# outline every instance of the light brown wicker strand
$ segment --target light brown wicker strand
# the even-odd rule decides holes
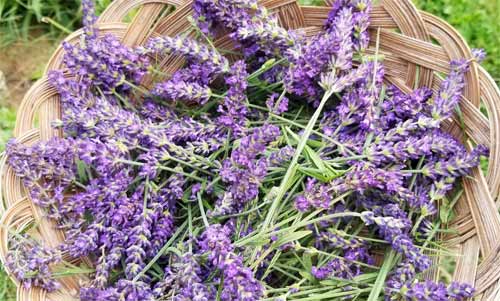
[[[500,219],[496,210],[500,205],[499,195],[500,189],[500,150],[498,144],[500,140],[500,91],[489,75],[474,62],[466,78],[467,84],[461,103],[466,135],[475,143],[485,144],[490,147],[489,169],[486,175],[476,168],[473,173],[474,180],[464,179],[465,192],[456,208],[457,215],[451,225],[458,233],[443,237],[447,245],[459,254],[453,280],[474,283],[478,291],[478,300],[496,300],[500,295],[498,283],[500,276],[500,246],[497,241],[500,234]],[[450,59],[472,57],[469,47],[455,29],[441,19],[424,12],[419,12],[409,0],[385,0],[374,6],[370,15],[372,36],[380,27],[380,52],[384,57],[384,63],[388,82],[396,85],[406,92],[410,92],[415,86],[417,68],[421,71],[418,86],[429,85],[436,90],[442,80],[433,73],[448,73]],[[141,45],[153,36],[164,35],[174,36],[183,32],[190,26],[186,18],[192,14],[190,0],[115,0],[98,19],[98,26],[101,35],[113,33],[129,45]],[[0,160],[2,203],[0,211],[5,210],[0,221],[0,260],[4,261],[8,246],[6,229],[16,229],[33,221],[41,223],[37,233],[51,245],[61,241],[64,235],[56,229],[30,201],[20,181],[6,164],[4,160]],[[19,110],[14,134],[22,143],[30,144],[62,134],[51,128],[50,123],[61,116],[59,100],[55,90],[44,76],[27,93]],[[329,11],[328,7],[300,7],[295,0],[266,0],[261,3],[277,16],[280,23],[290,28],[297,28],[310,35],[320,31]],[[18,288],[17,301],[76,300],[79,277],[62,278],[64,290],[49,294],[37,288],[28,289]],[[160,65],[165,73],[171,73],[183,65],[182,57],[165,56]],[[47,64],[46,71],[62,68],[63,48],[59,47]],[[456,117],[453,122],[448,122],[445,127],[458,138],[463,136]],[[216,45],[230,50],[235,46],[226,36],[215,41]],[[70,34],[66,40],[70,43],[78,43],[82,30]],[[140,7],[131,24],[124,23],[125,17],[133,10]],[[161,15],[162,7],[172,5],[178,9],[166,16]],[[478,109],[482,99],[488,112],[487,118]],[[149,87],[152,83],[151,78],[147,78],[142,84]]]
[[[381,3],[396,23],[402,34],[408,37],[412,37],[421,41],[429,41],[430,39],[423,21],[414,4],[410,1],[386,0],[382,0]],[[426,68],[420,68],[420,77],[417,84],[416,81],[417,70],[418,66],[415,64],[409,64],[406,80],[406,84],[411,87],[417,85],[418,87],[431,85],[433,77],[433,70]]]

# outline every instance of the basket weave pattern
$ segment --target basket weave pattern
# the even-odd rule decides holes
[[[449,227],[458,230],[456,234],[440,237],[457,256],[453,280],[472,284],[476,287],[478,300],[500,300],[500,216],[498,212],[500,183],[500,91],[488,73],[476,63],[472,63],[466,78],[467,84],[460,103],[465,132],[470,142],[490,147],[489,169],[486,175],[477,168],[473,170],[471,177],[463,180],[464,193],[456,205],[456,217]],[[450,59],[472,58],[471,52],[465,41],[454,28],[435,16],[417,10],[410,0],[381,0],[379,4],[374,6],[371,15],[372,43],[378,33],[380,46],[379,53],[383,54],[387,81],[399,87],[402,91],[409,92],[415,88],[425,86],[437,89],[441,81],[437,73],[448,73]],[[187,17],[192,14],[190,0],[115,0],[98,19],[100,34],[112,33],[120,38],[125,44],[131,46],[144,44],[150,37],[166,35],[174,36],[185,31],[190,25]],[[37,234],[50,246],[56,246],[63,241],[64,234],[45,218],[43,211],[32,203],[20,180],[5,162],[5,158],[0,161],[0,198],[0,260],[4,261],[8,248],[8,230],[18,229],[31,223],[37,223]],[[49,83],[47,77],[42,77],[27,93],[19,109],[14,135],[21,142],[28,144],[62,135],[60,131],[53,129],[50,122],[62,116],[57,92]],[[266,0],[261,3],[278,17],[282,26],[291,29],[300,29],[309,35],[319,31],[329,12],[329,7],[315,7],[301,6],[294,0]],[[79,283],[84,276],[73,276],[60,279],[63,286],[60,291],[49,293],[37,288],[26,289],[19,285],[17,301],[62,301],[77,300]],[[168,73],[182,67],[183,61],[180,57],[168,56],[161,61],[161,68]],[[59,47],[48,63],[46,71],[62,68],[63,49]],[[463,138],[463,131],[457,119],[446,123],[446,129],[458,138]],[[229,49],[234,46],[229,38],[225,37],[215,41],[216,46]],[[81,34],[81,29],[66,37],[68,42],[77,43]],[[132,21],[128,24],[123,21],[133,9],[138,9]],[[166,6],[175,7],[175,11],[165,16],[161,13]],[[430,279],[437,277],[437,271],[432,269],[424,275]],[[478,110],[483,103],[488,112],[488,118]],[[147,87],[151,85],[151,79],[145,78],[142,84]],[[440,260],[440,256],[435,256],[436,263]],[[368,52],[375,50],[372,44]]]

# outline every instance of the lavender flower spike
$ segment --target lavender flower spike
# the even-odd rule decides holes
[[[229,64],[226,58],[222,56],[217,52],[202,44],[192,39],[180,37],[157,37],[149,40],[143,50],[144,52],[161,53],[171,53],[184,56],[193,61],[200,63],[204,63],[208,69],[210,69],[212,73],[217,74],[224,73],[229,70]]]
[[[95,12],[95,8],[94,1],[92,0],[82,0],[81,2],[83,15],[82,22],[84,26],[85,34],[90,37],[96,37],[96,31],[94,26],[93,26],[97,20],[97,18]]]
[[[59,289],[60,283],[53,279],[50,269],[50,265],[61,262],[61,254],[57,250],[53,250],[40,245],[35,241],[24,234],[22,237],[13,239],[10,248],[6,258],[6,266],[18,280],[22,282],[22,284],[25,288],[29,288],[33,286],[39,286],[50,292]]]
[[[471,50],[473,58],[479,63],[480,63],[485,59],[487,54],[485,50],[481,48],[475,48]]]
[[[465,85],[465,74],[468,70],[468,62],[464,60],[457,60],[450,63],[451,71],[447,78],[442,82],[440,88],[431,104],[431,116],[436,120],[442,120],[448,118],[452,115],[454,109],[460,100],[460,96]]]
[[[209,99],[212,93],[209,87],[200,85],[200,84],[193,82],[178,81],[174,80],[163,82],[156,85],[153,90],[152,94],[163,98],[175,101],[182,100],[180,101],[192,102],[200,104],[205,104]]]

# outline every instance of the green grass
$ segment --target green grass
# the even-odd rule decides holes
[[[4,107],[0,107],[0,152],[4,152],[5,144],[12,135],[12,131],[14,127],[16,114],[14,110],[10,108]],[[0,301],[16,301],[16,290],[15,286],[4,272],[2,267],[0,263]]]
[[[500,15],[500,1],[494,0],[413,0],[417,7],[442,18],[455,27],[463,36],[467,41],[470,47],[475,48],[484,48],[488,54],[486,60],[482,63],[486,69],[499,84],[500,80],[500,22],[497,20]]]
[[[80,4],[80,0],[0,0],[0,48],[10,45],[11,43],[21,39],[27,41],[35,35],[39,36],[41,34],[46,35],[57,40],[62,36],[63,32],[55,23],[59,24],[70,31],[74,30],[80,26],[81,13]],[[102,11],[113,0],[94,0],[98,11]]]
[[[0,107],[0,153],[4,150],[6,142],[11,138],[13,127],[14,129],[16,115],[15,111],[13,109],[5,107]],[[1,298],[0,301],[2,300]]]
[[[15,286],[4,272],[0,264],[0,301],[15,301],[16,299],[16,290]]]

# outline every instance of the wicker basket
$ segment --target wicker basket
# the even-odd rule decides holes
[[[488,73],[474,62],[466,76],[467,85],[462,97],[461,106],[466,134],[472,142],[490,146],[489,170],[485,176],[478,168],[473,170],[472,178],[462,180],[465,192],[456,207],[456,217],[450,227],[458,230],[458,234],[441,237],[449,247],[457,254],[454,280],[473,284],[477,288],[477,300],[500,300],[500,217],[498,213],[500,185],[500,146],[500,91]],[[386,80],[408,92],[416,87],[425,86],[437,89],[441,81],[435,72],[446,73],[451,59],[472,57],[469,47],[456,30],[440,19],[430,14],[418,11],[409,0],[381,0],[379,4],[374,6],[371,15],[371,29],[373,36],[379,31],[380,51],[385,57]],[[99,18],[98,25],[101,34],[112,33],[119,37],[128,45],[140,45],[152,36],[166,35],[175,36],[190,26],[187,17],[191,15],[191,0],[115,0]],[[38,234],[48,245],[55,246],[63,241],[63,233],[55,229],[39,207],[34,206],[20,181],[2,159],[0,163],[2,200],[0,204],[1,219],[0,224],[0,259],[4,261],[8,246],[7,238],[9,229],[17,229],[33,222],[39,223]],[[28,92],[20,107],[14,134],[20,141],[28,144],[62,134],[50,126],[52,120],[60,118],[61,110],[57,93],[44,76]],[[329,11],[329,7],[315,7],[299,6],[296,0],[265,0],[262,4],[276,14],[284,27],[294,29],[303,28],[308,35],[319,31]],[[61,279],[63,287],[60,291],[49,293],[37,288],[27,289],[19,286],[16,300],[23,301],[51,300],[56,301],[77,300],[79,283],[84,278],[74,276]],[[165,72],[171,72],[182,66],[183,60],[177,57],[166,57],[161,64]],[[47,70],[62,68],[63,49],[59,47],[48,63]],[[460,126],[451,121],[446,124],[447,129],[456,136],[463,135]],[[231,41],[226,37],[216,41],[216,45],[227,48],[233,47]],[[68,37],[67,41],[76,43],[83,31],[76,31]],[[131,23],[123,23],[129,13],[138,8]],[[175,11],[165,16],[162,12],[166,6],[176,7]],[[483,103],[488,112],[488,118],[478,110]],[[425,274],[430,279],[437,277],[436,270]],[[151,82],[146,78],[142,84],[148,86]]]

